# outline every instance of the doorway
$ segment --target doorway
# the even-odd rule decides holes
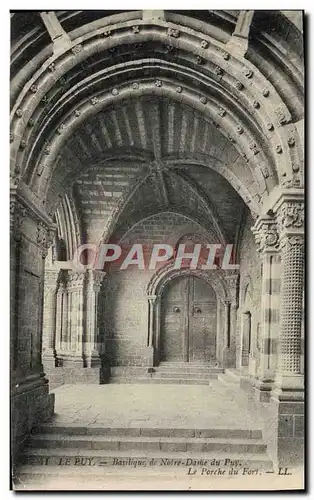
[[[182,276],[174,279],[167,287],[162,296],[161,305],[161,334],[160,338],[161,356],[161,361],[209,362],[216,360],[216,330],[217,302],[216,295],[211,286],[202,279],[194,276]]]

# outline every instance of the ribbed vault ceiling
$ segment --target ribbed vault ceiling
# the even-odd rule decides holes
[[[145,215],[167,209],[171,209],[181,212],[214,231],[219,241],[233,241],[244,210],[244,204],[241,198],[222,176],[222,169],[229,169],[235,179],[246,179],[253,193],[259,189],[249,167],[230,140],[221,133],[219,126],[189,107],[173,101],[152,96],[145,96],[141,98],[127,100],[117,107],[101,112],[81,125],[65,145],[59,159],[59,171],[64,174],[63,182],[68,184],[70,180],[66,172],[72,171],[71,183],[87,241],[99,242],[109,219],[116,214],[110,233],[118,238],[135,222]]]

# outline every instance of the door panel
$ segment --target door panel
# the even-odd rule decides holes
[[[207,283],[196,277],[189,276],[175,279],[167,288],[162,298],[161,316],[161,359],[169,361],[173,360],[190,361],[209,361],[215,359],[216,351],[216,310],[217,306],[215,292]]]
[[[184,332],[186,328],[185,321],[186,299],[186,282],[184,277],[180,277],[169,284],[162,298],[161,311],[161,359],[169,361],[184,361]]]

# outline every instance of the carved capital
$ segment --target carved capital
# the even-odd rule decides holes
[[[263,253],[267,252],[272,253],[277,252],[279,245],[279,237],[275,220],[271,218],[272,219],[258,219],[255,225],[252,229],[253,234],[254,234],[258,252]]]
[[[234,273],[227,274],[225,275],[225,279],[228,287],[228,291],[230,299],[230,303],[231,305],[236,307],[238,304],[238,289],[239,279],[239,275],[240,274],[232,272]]]
[[[86,272],[86,284],[87,292],[90,293],[95,292],[99,292],[102,284],[105,277],[106,273],[98,270],[88,269]]]
[[[47,227],[44,223],[40,222],[37,225],[37,242],[40,247],[41,247],[42,251],[42,258],[46,258],[49,249],[53,241],[54,236],[55,232],[55,228],[53,227]]]
[[[283,203],[282,203],[278,210],[277,215],[278,227],[280,232],[283,232],[287,230],[304,228],[304,201],[288,201]]]
[[[149,295],[148,298],[149,303],[152,307],[155,303],[157,298],[157,295]]]
[[[20,241],[21,237],[21,227],[24,219],[26,218],[27,214],[27,209],[19,202],[15,199],[11,199],[10,204],[10,230],[12,235],[15,240],[16,241]]]
[[[68,279],[67,288],[70,289],[79,289],[83,287],[85,279],[86,274],[85,273],[81,273],[74,271],[68,271]]]
[[[45,293],[48,292],[56,292],[58,288],[60,279],[61,277],[60,269],[46,269],[45,272],[45,276],[44,285]]]

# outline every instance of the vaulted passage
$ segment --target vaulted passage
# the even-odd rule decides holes
[[[160,406],[180,388],[181,400],[171,402],[175,425],[157,436],[150,401],[148,416],[154,422],[145,437],[137,412],[130,403],[140,440],[132,441],[132,421],[126,431],[114,430],[115,412],[106,428],[116,436],[113,441],[102,430],[85,439],[84,446],[99,446],[102,461],[112,446],[118,460],[128,451],[141,450],[147,445],[150,451],[240,452],[247,444],[252,452],[270,453],[261,462],[285,465],[303,460],[304,333],[302,320],[304,301],[303,51],[300,15],[278,11],[61,11],[12,14],[11,207],[11,325],[12,437],[14,458],[22,450],[31,431],[53,417],[26,457],[42,455],[40,444],[52,443],[55,425],[65,435],[69,449],[82,438],[72,427],[73,414],[60,427],[54,413],[71,409],[71,390],[76,406],[81,403],[75,386],[83,387],[84,418],[91,421],[114,405],[115,384],[135,384],[134,394],[141,394],[139,384],[169,385],[168,397],[159,386]],[[256,429],[248,416],[245,432],[233,396],[256,403],[244,407],[261,417]],[[182,405],[188,406],[184,393],[189,384],[189,399],[203,401],[202,423],[191,415],[182,416]],[[228,443],[219,440],[219,416],[210,410],[215,400],[222,413],[228,412]],[[195,263],[190,255],[176,264],[182,248],[188,253],[201,246],[200,257]],[[182,418],[188,425],[185,432],[171,441]],[[109,245],[99,268],[91,256],[100,256],[102,245]],[[99,412],[89,411],[89,395],[93,404],[101,393]],[[236,419],[236,438],[249,439],[248,443],[233,442],[232,420]],[[90,424],[80,421],[85,435]],[[205,413],[215,418],[213,429]],[[133,251],[133,259],[124,260]],[[60,435],[54,442],[60,447]]]

